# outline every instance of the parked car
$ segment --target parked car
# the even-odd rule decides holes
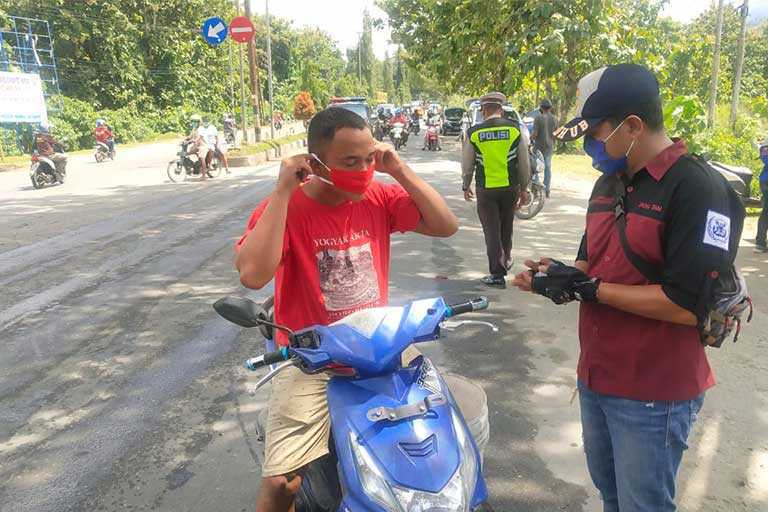
[[[367,122],[372,123],[372,115],[370,107],[368,105],[365,97],[335,97],[330,100],[329,107],[340,107],[351,111],[363,117]]]
[[[445,110],[442,131],[444,135],[458,134],[461,132],[462,124],[462,118],[466,110],[459,107],[453,107]]]

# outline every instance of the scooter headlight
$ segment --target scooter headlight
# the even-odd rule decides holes
[[[357,437],[354,433],[350,433],[350,443],[354,460],[361,483],[366,494],[373,500],[382,506],[388,511],[393,512],[402,512],[402,508],[398,504],[397,498],[393,495],[392,490],[365,447],[358,442]]]
[[[473,446],[468,433],[456,413],[453,413],[452,420],[460,449],[460,466],[443,489],[437,493],[431,493],[388,484],[364,447],[359,444],[354,433],[351,437],[352,450],[364,490],[369,497],[383,506],[389,511],[396,512],[468,512],[471,505],[471,500],[474,493],[478,466]]]

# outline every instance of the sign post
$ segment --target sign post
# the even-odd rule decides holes
[[[230,23],[230,35],[232,39],[239,43],[248,43],[253,37],[255,31],[252,23],[248,17],[244,16],[239,16],[232,19]]]
[[[203,23],[201,32],[204,39],[212,46],[216,46],[224,42],[227,36],[228,30],[226,23],[219,17],[210,17]]]

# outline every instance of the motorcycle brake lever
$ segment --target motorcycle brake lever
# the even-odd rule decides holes
[[[271,380],[277,375],[289,367],[295,365],[295,360],[290,360],[279,364],[272,370],[256,383],[256,385],[252,387],[247,392],[252,395],[256,393],[256,391],[264,385]]]
[[[476,320],[467,320],[453,321],[447,320],[441,323],[442,328],[448,331],[454,331],[463,326],[468,325],[476,325],[490,328],[494,333],[499,332],[499,328],[494,324],[489,322]]]

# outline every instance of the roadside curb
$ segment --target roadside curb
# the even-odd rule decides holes
[[[273,147],[265,151],[248,155],[229,157],[228,162],[230,167],[252,167],[273,160],[278,160],[285,156],[295,153],[297,149],[306,147],[306,139],[302,139],[294,142],[279,145],[275,144],[269,144]]]

